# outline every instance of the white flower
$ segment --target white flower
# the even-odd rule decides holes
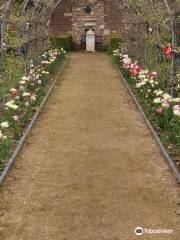
[[[39,86],[42,82],[41,80],[38,80],[37,84],[38,83]]]
[[[144,80],[142,80],[146,83],[150,80],[148,78],[144,78]]]
[[[25,90],[24,86],[20,86],[20,90],[23,91]]]
[[[175,116],[176,116],[180,117],[180,111],[176,110],[173,111],[173,112]]]
[[[2,128],[8,128],[9,127],[9,123],[7,122],[2,122],[1,125]]]
[[[14,121],[18,121],[18,116],[16,115],[14,115],[13,118]]]
[[[136,83],[136,88],[141,88],[141,83]]]
[[[1,129],[0,132],[0,138],[4,137],[3,136]]]
[[[25,85],[26,81],[23,80],[21,81],[20,82],[21,85]]]
[[[18,91],[14,88],[11,88],[10,91],[11,92],[15,92]]]
[[[167,102],[163,102],[162,105],[163,108],[169,108],[170,106],[171,105]]]
[[[164,91],[160,90],[155,93],[157,97],[158,96],[160,96],[164,93],[162,92]]]
[[[38,74],[34,76],[36,77],[35,78],[36,80],[40,78],[38,77],[41,75]]]
[[[37,96],[33,95],[29,98],[33,101],[36,101],[36,97]]]
[[[33,69],[32,69],[28,72],[31,74],[33,74],[35,70]]]
[[[172,99],[170,95],[166,93],[162,95],[164,96],[163,97],[165,101],[171,101]]]
[[[29,107],[29,102],[25,102],[25,106],[28,107]]]
[[[173,109],[173,111],[174,115],[180,117],[180,105],[175,105]]]
[[[175,98],[174,97],[173,102],[178,103],[180,103],[180,98]]]
[[[141,83],[142,87],[144,84],[145,86],[147,82],[146,79],[142,81]]]
[[[8,102],[4,105],[7,106],[9,108],[11,108],[15,110],[18,108],[18,105],[15,104],[14,100],[12,100]]]
[[[20,79],[23,81],[25,81],[29,80],[28,77],[24,76]]]
[[[126,54],[122,56],[124,57],[122,58],[128,58],[128,55]]]
[[[21,95],[24,97],[30,96],[30,93],[26,92],[25,92]]]
[[[20,100],[18,99],[21,97],[17,96],[15,98],[16,100]]]
[[[154,84],[154,80],[150,80],[150,82],[149,80],[150,84]]]
[[[158,103],[157,104],[161,103],[161,98],[155,98],[154,101],[154,103]]]
[[[2,136],[3,141],[4,140],[7,140],[7,136],[3,135],[5,136]]]

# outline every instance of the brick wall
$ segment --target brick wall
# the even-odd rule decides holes
[[[76,45],[79,46],[81,41],[82,36],[85,34],[85,30],[89,28],[86,25],[90,18],[90,22],[94,20],[94,26],[92,27],[95,31],[95,35],[102,36],[103,44],[106,45],[109,35],[113,32],[123,33],[123,31],[129,29],[123,28],[128,24],[124,24],[123,11],[122,4],[120,4],[121,0],[63,0],[54,11],[51,21],[51,30],[52,34],[56,35],[66,33],[72,33],[73,39]],[[90,6],[92,10],[90,15],[85,12],[85,6]]]
[[[87,24],[92,23],[90,24],[95,25],[91,27],[95,32],[95,35],[99,36],[103,36],[104,34],[104,5],[103,1],[99,0],[93,0],[89,1],[85,0],[76,0],[72,1],[73,24],[72,33],[73,31],[73,37],[77,45],[80,45],[81,39],[83,35],[85,35],[86,30],[90,28]],[[85,6],[90,6],[92,10],[91,14],[87,14],[85,11]]]
[[[68,33],[72,33],[72,15],[71,0],[62,0],[62,1],[56,8],[53,14],[52,15],[50,27],[51,31],[50,31],[52,35],[56,35]]]

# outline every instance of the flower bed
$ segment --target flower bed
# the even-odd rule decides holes
[[[7,101],[4,108],[1,109],[0,126],[0,174],[7,164],[9,159],[17,145],[18,140],[20,139],[32,118],[34,114],[37,110],[47,93],[52,82],[52,77],[58,69],[60,63],[62,62],[66,55],[66,53],[63,49],[59,50],[53,49],[46,52],[42,55],[42,61],[36,66],[32,65],[27,75],[22,77],[19,83],[16,88],[11,89],[7,96]]]
[[[158,76],[157,72],[151,72],[146,68],[138,64],[137,61],[133,61],[126,53],[125,55],[121,54],[119,50],[115,50],[112,55],[114,61],[122,73],[128,84],[131,88],[134,94],[143,108],[144,111],[151,122],[153,126],[160,138],[163,144],[166,148],[168,153],[172,156],[178,168],[180,169],[180,96],[172,97],[171,94],[163,90],[161,82]]]

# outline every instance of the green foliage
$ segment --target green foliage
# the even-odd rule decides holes
[[[10,138],[6,138],[8,139],[5,139],[1,141],[0,142],[0,157],[1,155],[0,164],[0,172],[2,171],[8,160],[11,154],[12,148],[12,140]]]
[[[66,35],[68,36],[58,36],[50,37],[50,40],[53,47],[60,49],[62,48],[66,50],[67,51],[71,51],[72,49],[72,36],[70,35]]]
[[[118,49],[120,49],[122,45],[123,41],[122,42],[122,37],[118,35],[111,35],[109,39],[109,43],[108,52],[111,53],[115,50]]]
[[[24,59],[21,57],[16,57],[12,54],[6,54],[4,62],[4,67],[5,71],[4,73],[6,81],[6,90],[5,88],[6,93],[8,93],[10,88],[11,88],[17,85],[17,84],[23,75],[24,75],[25,65]],[[0,99],[2,99],[2,91],[0,91]],[[2,89],[2,82],[0,82],[0,89]]]
[[[27,124],[30,120],[32,116],[33,112],[33,110],[30,106],[25,113],[22,118],[22,123]]]

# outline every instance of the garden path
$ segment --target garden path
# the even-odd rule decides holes
[[[150,228],[175,229],[174,235],[143,236],[143,240],[148,239],[179,239],[177,206],[178,196],[177,187],[174,179],[155,142],[141,117],[118,74],[105,54],[72,53],[69,61],[61,79],[60,77],[39,119],[33,129],[9,175],[6,179],[0,191],[0,240],[132,240],[136,239],[134,232],[135,226]]]

